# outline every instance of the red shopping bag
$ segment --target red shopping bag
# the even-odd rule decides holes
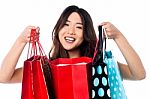
[[[21,99],[34,99],[33,96],[33,88],[32,84],[33,80],[32,73],[32,63],[33,57],[29,59],[27,59],[24,63],[23,73],[22,88],[22,92]]]
[[[22,94],[21,99],[49,99],[49,97],[46,84],[42,68],[41,60],[42,58],[40,55],[38,58],[37,56],[37,60],[35,57],[31,57],[31,58],[25,61],[24,62],[23,74],[22,89]]]
[[[73,59],[65,58],[59,58],[55,60],[51,61],[51,65],[52,75],[54,87],[54,91],[56,98],[57,99],[90,99],[91,95],[90,86],[91,88],[91,77],[92,73],[91,68],[90,62],[91,64],[91,58],[85,57],[82,57],[78,58],[71,58]]]
[[[50,71],[48,72],[50,73],[45,73],[45,68],[49,67],[49,69],[46,70],[51,70],[50,69],[49,62],[48,60],[44,53],[43,49],[40,43],[38,42],[40,41],[32,41],[31,43],[32,45],[31,50],[29,45],[29,49],[27,57],[28,56],[30,51],[30,57],[32,58],[28,58],[28,59],[24,61],[23,73],[22,88],[22,92],[21,99],[52,99],[49,96],[50,91],[51,87],[50,89],[51,86],[46,86],[51,84],[50,82],[51,80]],[[30,35],[34,37],[36,32],[36,29],[34,29],[30,32],[35,34]],[[48,84],[48,80],[45,79],[48,79],[49,77],[49,82]],[[46,76],[43,74],[47,74]]]
[[[33,61],[32,65],[33,79],[33,83],[34,95],[34,99],[49,99],[48,93],[45,80],[44,75],[42,68],[42,66],[41,61],[42,57],[39,57],[39,59]]]

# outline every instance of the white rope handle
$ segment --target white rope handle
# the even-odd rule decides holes
[[[108,38],[108,36],[105,28],[104,27],[103,25],[102,27],[103,31],[106,37],[107,40]]]
[[[112,50],[112,46],[111,46],[112,44],[111,44],[112,42],[111,39],[109,39],[108,35],[107,35],[106,29],[104,28],[104,26],[102,26],[103,32],[105,34],[106,42],[105,43],[106,43],[106,49],[104,50],[109,51]],[[107,43],[106,42],[107,42]]]

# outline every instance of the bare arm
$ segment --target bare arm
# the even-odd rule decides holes
[[[16,66],[22,52],[25,46],[29,40],[30,38],[30,33],[32,28],[36,28],[32,26],[28,26],[23,32],[17,39],[12,47],[8,53],[5,57],[1,65],[0,70],[0,82],[3,83],[14,83],[21,82],[22,78],[22,68],[20,68],[16,69]]]
[[[131,46],[123,35],[122,34],[119,38],[115,39],[114,39],[116,43],[121,51],[128,65],[123,64],[119,63],[118,64],[122,73],[124,78],[126,79],[137,80],[144,79],[146,74],[145,71],[145,70],[142,63],[140,58],[133,48]]]
[[[124,36],[114,25],[108,22],[103,22],[102,24],[106,29],[106,30],[108,37],[114,40],[122,53],[127,63],[128,64],[123,64],[118,62],[119,67],[122,75],[124,79],[136,80],[140,80],[145,78],[146,73],[140,58],[133,48],[132,47]]]

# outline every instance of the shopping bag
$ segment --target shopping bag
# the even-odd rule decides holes
[[[108,42],[109,40],[106,33],[105,29],[103,29],[103,31],[106,36],[105,41],[104,39],[105,43],[105,47],[103,51],[104,51],[104,63],[106,63],[107,67],[106,65],[107,69],[108,77],[108,81],[110,88],[110,93],[111,99],[127,99],[127,96],[126,96],[124,87],[122,81],[122,79],[119,69],[117,62],[115,59],[109,46],[110,46],[110,42]]]
[[[21,99],[34,99],[34,95],[33,82],[33,73],[32,69],[33,65],[32,67],[33,63],[32,65],[33,62],[36,58],[36,56],[34,55],[31,57],[33,51],[33,49],[35,53],[35,43],[32,41],[31,40],[32,39],[33,39],[34,34],[35,30],[34,32],[32,29],[31,34],[30,40],[32,42],[32,48],[29,42],[29,44],[27,58],[28,59],[24,61],[23,72],[22,86]],[[29,56],[29,51],[30,53],[30,59]]]
[[[48,92],[49,98],[50,99],[55,99],[55,97],[54,94],[55,96],[54,92],[52,80],[52,76],[51,72],[50,63],[48,59],[46,58],[48,57],[43,56],[45,57],[41,58],[42,67],[45,79]]]
[[[111,99],[110,92],[110,88],[108,82],[107,66],[106,65],[103,60],[103,54],[104,56],[103,49],[103,43],[102,30],[102,26],[99,26],[98,31],[99,29],[99,38],[96,45],[94,56],[92,62],[92,99]]]
[[[107,76],[106,80],[105,78],[100,76],[96,78],[92,79],[93,80],[93,84],[94,86],[92,90],[92,95],[93,99],[99,98],[102,99],[109,99],[107,98],[114,99],[127,99],[126,94],[125,96],[125,92],[122,82],[122,80],[117,63],[114,58],[112,54],[112,52],[111,50],[106,47],[107,43],[106,41],[108,40],[107,35],[104,29],[103,30],[102,26],[99,26],[99,40],[95,55],[94,62],[93,62],[94,64],[103,63],[105,64],[105,67],[101,65],[100,66],[93,69],[93,75],[95,76],[97,74],[102,74],[104,71]],[[98,86],[99,82],[102,82],[102,85],[107,85],[108,87],[107,91],[105,90],[106,88],[102,86]],[[104,38],[103,34],[105,34],[106,36],[106,38]],[[94,91],[97,89],[98,89],[98,91]],[[107,95],[110,97],[105,97]],[[105,49],[107,48],[107,50]]]
[[[33,80],[32,73],[32,63],[33,57],[31,57],[31,58],[26,60],[25,62],[24,60],[23,74],[22,86],[22,90],[21,99],[34,99],[33,96],[34,98],[33,93],[33,88],[32,84]]]
[[[40,39],[35,39],[38,41],[34,41],[35,38],[33,37],[37,37],[36,34],[36,29],[32,29],[31,32],[31,36],[33,41],[31,41],[31,43],[32,45],[30,49],[30,42],[29,45],[27,58],[28,59],[24,61],[23,73],[22,88],[22,92],[21,99],[52,99],[49,97],[49,93],[52,91],[47,91],[50,89],[49,86],[47,87],[48,84],[51,84],[51,82],[50,68],[48,59],[45,54],[43,49],[39,41],[38,40]],[[46,76],[43,74],[47,74],[45,73],[45,66],[48,67],[49,67],[46,72],[49,71]],[[44,60],[47,60],[47,66],[44,62]],[[28,58],[29,52],[31,58]],[[49,78],[49,80],[48,82],[47,78]]]
[[[51,68],[53,81],[54,87],[54,91],[56,98],[54,99],[90,99],[91,95],[90,97],[91,94],[89,94],[91,89],[91,73],[92,75],[91,66],[91,58],[85,57],[81,57],[79,58],[59,58],[52,61],[51,62]]]
[[[126,96],[124,88],[122,82],[122,78],[120,74],[119,68],[115,59],[114,58],[113,54],[112,56],[112,52],[111,50],[107,50],[106,52],[105,50],[104,61],[107,65],[108,78],[110,89],[110,91],[111,99],[127,99],[127,96]]]
[[[49,99],[48,91],[47,88],[45,80],[43,71],[41,67],[42,67],[41,60],[42,57],[39,57],[39,58],[33,61],[32,65],[33,79],[33,84],[34,98],[37,99]]]

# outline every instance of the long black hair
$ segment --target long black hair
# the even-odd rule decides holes
[[[73,12],[77,12],[81,18],[83,25],[83,37],[84,39],[81,45],[79,46],[80,50],[81,56],[93,57],[94,53],[94,51],[96,43],[97,40],[96,35],[91,17],[87,11],[83,9],[78,7],[79,6],[71,5],[73,6],[68,6],[62,13],[55,26],[52,32],[52,37],[53,45],[49,53],[49,55],[50,59],[63,58],[67,58],[69,57],[68,53],[62,46],[59,40],[58,34],[61,29],[65,24],[68,18]]]

